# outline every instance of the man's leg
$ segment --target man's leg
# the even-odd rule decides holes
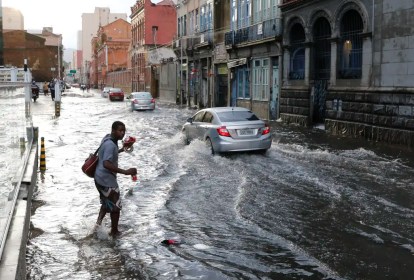
[[[111,219],[111,232],[110,234],[114,237],[120,233],[118,229],[119,220],[120,216],[121,205],[119,189],[115,190],[111,190],[109,194],[108,198],[112,203],[111,211],[110,215]]]
[[[114,212],[112,212],[110,213],[111,221],[111,231],[110,235],[114,237],[120,233],[120,231],[118,229],[118,225],[120,216],[120,212],[118,211]]]
[[[107,211],[106,210],[105,206],[102,203],[101,206],[98,217],[96,224],[99,225],[101,225],[103,220],[105,216]]]

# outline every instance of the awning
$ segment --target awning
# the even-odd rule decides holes
[[[232,68],[243,65],[247,63],[247,58],[242,58],[238,59],[231,60],[227,63],[227,67],[229,68]]]

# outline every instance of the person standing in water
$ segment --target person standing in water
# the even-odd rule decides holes
[[[118,141],[124,138],[126,130],[125,124],[119,121],[115,121],[112,125],[112,129],[110,134],[108,134],[102,139],[98,154],[99,159],[98,162],[94,177],[95,184],[100,196],[101,205],[97,221],[97,225],[101,225],[106,213],[110,213],[111,221],[111,229],[110,234],[113,238],[121,234],[118,228],[121,207],[121,199],[120,192],[117,180],[117,174],[130,175],[132,176],[137,174],[137,168],[122,169],[118,167],[118,154],[132,147],[125,145],[120,149],[118,147]]]

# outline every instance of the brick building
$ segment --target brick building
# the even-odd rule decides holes
[[[131,19],[132,41],[131,55],[132,77],[132,91],[150,91],[154,97],[159,97],[159,82],[157,66],[149,63],[149,56],[152,51],[164,45],[170,45],[176,33],[177,23],[176,11],[174,2],[170,0],[165,0],[156,4],[153,3],[149,0],[137,0],[135,4],[131,9]]]
[[[131,28],[130,23],[122,19],[118,19],[104,26],[101,26],[98,30],[97,37],[94,37],[91,42],[93,51],[89,70],[90,76],[90,84],[96,88],[102,88],[106,85],[114,86],[114,81],[110,84],[107,79],[109,73],[124,71],[130,68],[129,50],[131,42]],[[122,82],[124,90],[130,91],[131,82]]]
[[[4,53],[4,65],[7,66],[23,67],[24,59],[27,59],[28,66],[32,71],[32,76],[35,81],[48,81],[58,76],[58,46],[49,46],[45,45],[46,39],[26,32],[22,30],[3,30],[4,45],[3,49]]]

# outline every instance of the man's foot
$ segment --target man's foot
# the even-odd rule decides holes
[[[109,236],[113,237],[111,238],[116,238],[121,236],[122,234],[122,232],[118,230],[114,232],[112,231],[109,232]]]

